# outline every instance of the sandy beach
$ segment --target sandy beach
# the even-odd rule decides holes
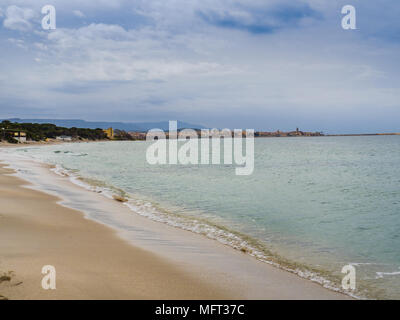
[[[345,295],[328,290],[315,283],[261,262],[247,255],[209,239],[134,215],[120,203],[73,185],[67,179],[53,174],[51,182],[69,193],[85,197],[85,201],[95,204],[105,212],[114,212],[113,220],[133,226],[131,233],[118,232],[118,228],[112,228],[96,222],[96,218],[60,204],[61,198],[35,189],[26,181],[14,176],[15,171],[5,167],[4,162],[0,167],[0,272],[3,276],[0,285],[0,295],[8,299],[349,299]],[[57,290],[44,290],[41,286],[42,276],[41,271],[44,265],[54,265],[57,271]],[[46,168],[37,166],[37,170],[50,171]]]
[[[231,297],[229,293],[208,284],[201,283],[178,270],[168,263],[150,253],[129,245],[116,237],[111,229],[86,219],[72,210],[56,204],[57,198],[37,191],[22,188],[24,181],[4,174],[12,172],[0,166],[0,204],[1,210],[0,221],[0,268],[4,274],[12,275],[10,281],[3,281],[0,285],[0,294],[10,299],[179,299],[188,298],[199,299]],[[45,290],[41,288],[42,266],[50,264],[57,267],[57,290]]]

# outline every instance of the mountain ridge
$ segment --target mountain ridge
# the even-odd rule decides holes
[[[4,119],[0,120],[1,121],[7,120],[12,122],[23,123],[37,123],[42,124],[47,123],[62,127],[70,128],[74,127],[78,128],[97,129],[97,128],[104,129],[111,127],[114,129],[129,131],[146,132],[152,129],[160,129],[165,131],[169,130],[169,121],[149,122],[122,122],[100,121],[89,121],[78,119],[29,119],[11,118],[9,119]],[[202,125],[188,123],[186,122],[178,121],[178,129],[203,129],[206,128]]]

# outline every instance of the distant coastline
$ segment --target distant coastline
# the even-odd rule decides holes
[[[49,123],[41,123],[33,122],[31,123],[13,122],[6,120],[0,123],[0,141],[1,145],[22,143],[29,144],[33,143],[40,144],[50,144],[66,142],[110,141],[145,141],[147,138],[147,131],[137,130],[131,130],[127,131],[116,128],[110,127],[106,129],[96,128],[97,129],[72,127],[58,127],[57,125]],[[327,137],[350,136],[377,136],[400,135],[400,133],[360,133],[326,134],[322,132],[317,132],[303,131],[298,128],[293,131],[254,131],[254,138],[298,137]],[[202,137],[202,131],[208,129],[190,128],[178,127],[178,132],[187,129],[193,130],[193,138],[198,137]],[[170,138],[168,129],[165,133],[166,140]],[[245,131],[243,131],[243,136],[246,136]],[[215,136],[211,133],[210,138]]]
[[[327,136],[377,136],[400,135],[400,133],[369,133],[367,134],[334,134],[324,135]]]

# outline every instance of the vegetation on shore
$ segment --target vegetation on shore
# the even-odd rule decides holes
[[[130,141],[137,140],[136,138],[129,133],[123,130],[120,130],[116,129],[115,132],[115,136],[114,134],[113,140],[124,141]]]
[[[25,132],[27,140],[36,141],[44,141],[47,139],[54,139],[60,136],[69,136],[75,140],[100,140],[107,139],[107,136],[102,129],[98,129],[70,128],[59,127],[55,125],[51,124],[23,123],[14,123],[6,120],[0,123],[0,141],[4,140],[13,143],[17,143],[17,141],[14,137],[14,132],[18,131]]]

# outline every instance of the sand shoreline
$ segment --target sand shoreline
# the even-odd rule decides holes
[[[57,204],[58,198],[38,191],[24,188],[26,182],[9,175],[14,172],[0,165],[0,201],[1,205],[0,226],[0,271],[11,278],[0,283],[0,295],[10,299],[176,299],[215,299],[233,296],[211,285],[202,283],[177,269],[171,264],[150,253],[130,245],[117,237],[111,229],[84,218],[82,214]],[[42,275],[41,270],[44,265],[55,265],[57,273],[57,290],[43,290],[41,286]]]
[[[13,170],[1,168],[0,173],[0,222],[0,272],[15,271],[10,281],[3,281],[0,285],[0,294],[11,299],[248,299],[347,299],[347,296],[330,291],[312,282],[260,262],[239,252],[185,231],[176,229],[138,217],[130,217],[128,222],[139,229],[124,238],[131,238],[130,243],[117,236],[115,230],[90,220],[84,219],[82,213],[56,203],[61,199],[37,190],[25,188],[26,182],[16,177],[10,176]],[[57,269],[57,289],[46,291],[41,288],[40,283],[42,278],[41,267],[52,262]],[[118,207],[118,214],[123,215],[122,205],[110,200],[108,204],[104,199],[101,208],[112,210]],[[67,183],[57,176],[56,184]],[[84,190],[75,190],[79,193],[90,193]],[[150,230],[156,241],[149,238]],[[143,232],[147,232],[146,237],[139,237]],[[93,200],[101,195],[92,194]],[[167,240],[173,245],[164,246]]]

